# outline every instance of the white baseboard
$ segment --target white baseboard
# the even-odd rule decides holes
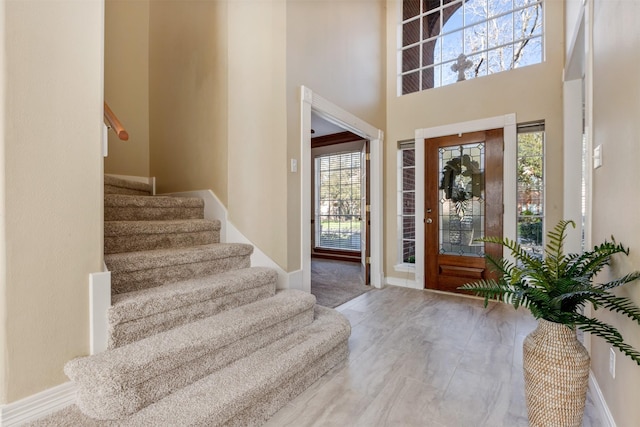
[[[19,426],[36,420],[75,403],[76,393],[75,384],[68,382],[43,391],[36,394],[12,403],[0,406],[0,426],[5,427]]]
[[[389,285],[414,289],[418,289],[422,290],[424,288],[414,280],[406,279],[391,277],[385,277],[385,283]]]
[[[111,273],[104,265],[104,272],[94,273],[90,273],[89,290],[89,294],[90,300],[89,304],[90,310],[90,354],[96,354],[106,350],[108,346],[108,325],[107,312],[111,304]]]
[[[589,377],[589,387],[592,393],[592,397],[597,410],[600,416],[602,423],[602,427],[616,427],[615,421],[607,405],[602,392],[596,379],[593,372],[591,370]]]
[[[191,197],[198,197],[203,199],[205,203],[205,219],[213,220],[216,219],[221,221],[221,231],[220,236],[221,242],[230,243],[243,243],[253,245],[254,250],[251,256],[251,265],[271,268],[277,271],[278,275],[277,289],[301,288],[302,284],[302,275],[301,271],[288,273],[238,230],[228,219],[228,212],[226,208],[223,204],[211,190],[198,190],[196,191],[180,192],[163,194],[168,196]]]

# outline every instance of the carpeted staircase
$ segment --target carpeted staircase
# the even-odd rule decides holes
[[[77,386],[77,404],[33,424],[35,425],[202,426],[237,426],[260,425],[283,406],[347,356],[350,324],[342,315],[333,310],[317,306],[313,295],[295,290],[276,291],[277,274],[270,269],[250,266],[251,245],[220,243],[220,222],[204,220],[204,204],[202,199],[152,196],[149,185],[126,181],[106,176],[105,181],[105,262],[112,274],[112,305],[108,311],[109,331],[109,349],[102,353],[69,361],[64,371]]]

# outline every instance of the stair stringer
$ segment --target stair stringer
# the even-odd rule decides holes
[[[205,220],[221,220],[220,239],[221,243],[243,243],[252,245],[254,248],[251,258],[251,266],[266,267],[274,269],[278,274],[277,289],[296,289],[309,292],[309,290],[303,288],[302,279],[302,270],[298,270],[293,272],[287,272],[283,269],[265,253],[261,250],[259,246],[246,237],[228,218],[228,211],[224,205],[212,190],[197,190],[193,191],[170,193],[165,193],[160,195],[175,197],[197,197],[203,199],[205,204],[204,213]]]

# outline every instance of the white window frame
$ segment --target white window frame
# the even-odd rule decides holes
[[[337,156],[347,154],[361,154],[361,150],[350,150],[346,151],[343,151],[332,153],[318,155],[314,157],[315,167],[315,184],[314,189],[315,211],[314,222],[315,220],[315,236],[314,247],[320,249],[352,251],[357,252],[362,250],[362,248],[356,249],[339,248],[327,246],[320,246],[319,242],[321,241],[321,229],[320,196],[320,190],[321,186],[320,181],[321,165],[320,165],[322,157]],[[362,177],[362,163],[359,168],[360,172],[358,176]],[[360,216],[365,215],[361,211]],[[362,200],[359,196],[358,201]]]
[[[534,3],[521,6],[515,6],[507,12],[503,12],[487,19],[469,24],[463,23],[461,27],[444,32],[446,23],[442,26],[442,11],[456,3],[464,4],[465,0],[455,0],[448,4],[439,6],[427,11],[423,10],[424,2],[420,0],[420,13],[403,20],[403,1],[399,2],[397,38],[397,97],[430,89],[423,89],[423,71],[430,68],[434,70],[434,77],[436,66],[453,63],[450,59],[446,61],[434,61],[430,64],[423,64],[423,51],[422,46],[426,43],[434,41],[435,45],[443,37],[483,23],[486,23],[494,19],[529,8],[538,3],[541,7],[541,34],[515,40],[515,34],[514,39],[510,42],[482,49],[467,56],[482,54],[487,55],[492,51],[508,46],[514,46],[525,39],[541,39],[541,63],[545,61],[545,13],[544,0],[538,0]],[[440,13],[441,33],[435,36],[424,38],[423,17],[433,13]],[[403,33],[403,24],[419,19],[419,41],[404,46]],[[407,71],[403,71],[403,51],[419,46],[418,67]],[[404,76],[415,72],[419,73],[418,81],[419,89],[415,91],[404,94],[402,90]],[[437,86],[434,82],[433,88],[442,87],[441,83]],[[487,70],[487,75],[495,74]]]
[[[394,271],[405,272],[415,272],[415,263],[408,263],[404,262],[404,241],[408,239],[404,239],[404,224],[403,220],[405,216],[403,211],[404,195],[404,176],[403,172],[405,168],[403,164],[403,150],[415,149],[414,139],[407,141],[398,141],[397,160],[397,235],[397,263],[394,267]],[[416,165],[414,161],[414,181],[415,177]],[[417,183],[414,186],[414,197],[416,192]],[[417,212],[414,212],[414,222],[416,217]],[[416,244],[416,240],[414,235],[414,244]]]

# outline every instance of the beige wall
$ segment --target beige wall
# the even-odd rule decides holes
[[[114,132],[109,132],[109,154],[104,163],[105,173],[140,176],[149,176],[149,0],[107,0],[105,6],[105,21],[104,98],[128,131],[130,138],[125,142],[118,139]]]
[[[404,279],[410,278],[408,274],[394,271],[393,267],[397,262],[397,141],[413,138],[415,129],[425,128],[515,113],[518,123],[541,119],[546,121],[546,151],[545,178],[547,183],[546,206],[546,224],[554,225],[562,216],[562,186],[552,184],[562,181],[562,140],[563,136],[562,107],[562,74],[564,55],[564,31],[563,2],[549,1],[545,3],[546,59],[544,63],[462,82],[452,85],[397,97],[396,37],[399,20],[398,0],[388,0],[387,5],[387,129],[385,137],[385,271],[386,275]]]
[[[6,252],[1,252],[0,288],[3,310],[0,403],[11,402],[67,381],[63,371],[64,363],[77,356],[88,354],[89,349],[88,282],[90,273],[102,270],[102,161],[100,143],[102,129],[103,69],[103,1],[10,1],[0,0],[0,9],[4,9],[4,21],[0,29],[6,39],[3,65],[4,95],[0,98],[5,126],[0,127],[1,163],[4,170],[4,186],[0,188],[0,230],[4,231]]]
[[[228,156],[227,145],[228,114],[227,109],[227,22],[226,1],[151,1],[149,24],[149,123],[150,174],[157,177],[158,192],[166,192],[203,189],[212,189],[223,203],[227,203]]]
[[[630,257],[615,257],[613,268],[602,279],[617,277],[634,270],[640,270],[640,223],[637,218],[639,207],[637,184],[640,180],[640,169],[637,165],[640,158],[640,85],[638,81],[638,69],[640,65],[640,30],[637,24],[637,18],[640,14],[640,3],[626,0],[599,0],[594,2],[593,49],[593,146],[601,145],[603,152],[603,167],[593,171],[592,237],[594,245],[612,236],[630,248]],[[640,407],[632,403],[640,393],[640,368],[627,357],[617,352],[616,378],[612,379],[608,371],[609,355],[609,345],[599,338],[592,338],[592,368],[618,427],[637,425],[640,418]],[[617,327],[627,342],[640,351],[640,326],[625,318],[602,311],[597,311],[601,319]],[[629,296],[640,305],[640,283],[635,283],[620,290],[621,295]]]
[[[288,141],[286,157],[282,160],[283,168],[287,168],[289,158],[300,159],[300,115],[299,86],[304,85],[319,95],[378,128],[385,129],[385,1],[321,0],[310,1],[288,0],[287,5],[287,110]],[[289,272],[300,268],[300,207],[301,175],[288,172],[287,188],[288,198],[288,260]]]
[[[228,208],[231,222],[246,236],[283,268],[287,269],[286,242],[288,220],[286,208],[287,198],[286,189],[287,169],[286,146],[286,105],[285,92],[286,72],[285,68],[286,48],[286,5],[284,1],[276,0],[229,2],[228,41],[228,91],[228,112],[229,116],[228,157],[230,167],[228,173]]]

